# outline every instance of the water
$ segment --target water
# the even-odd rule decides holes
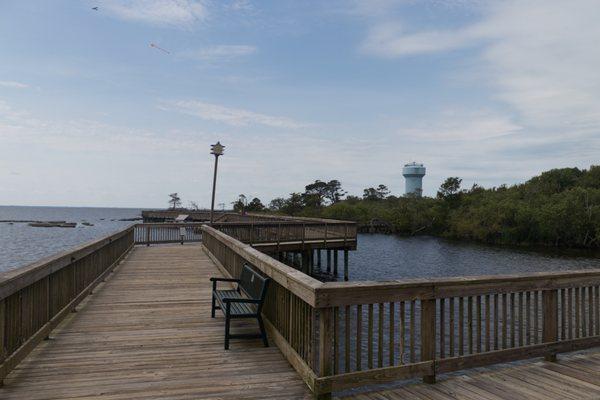
[[[0,223],[0,272],[23,266],[40,259],[69,249],[81,244],[122,229],[134,223],[130,221],[117,221],[118,219],[138,217],[141,213],[141,209],[103,208],[46,207],[0,206],[0,220],[62,220],[79,223],[76,228],[49,228],[31,227],[26,223]],[[95,225],[93,226],[84,226],[80,224],[83,220]]]
[[[505,274],[600,268],[600,253],[544,249],[533,249],[493,246],[453,241],[432,237],[402,237],[378,234],[358,234],[358,250],[349,252],[349,280],[386,280],[407,278],[440,277]]]
[[[358,250],[350,252],[350,280],[383,280],[409,278],[520,273],[593,268],[600,268],[600,255],[591,253],[556,251],[547,251],[491,246],[452,241],[431,237],[414,237],[408,238],[377,234],[360,234],[358,240]],[[124,228],[133,223],[117,219],[138,217],[141,209],[103,208],[40,207],[0,206],[0,220],[62,220],[79,223],[78,228],[41,228],[31,227],[26,223],[0,223],[0,272],[16,268]],[[82,221],[88,221],[95,226],[82,226]]]

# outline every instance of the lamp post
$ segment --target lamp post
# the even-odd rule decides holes
[[[211,203],[210,222],[212,226],[214,219],[214,206],[215,200],[216,180],[217,176],[218,158],[219,156],[223,155],[225,146],[223,146],[218,142],[211,146],[211,154],[215,155],[214,175],[213,178],[212,199]]]

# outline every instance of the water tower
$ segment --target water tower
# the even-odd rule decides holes
[[[413,163],[405,164],[403,171],[403,175],[405,178],[405,195],[411,194],[415,195],[419,197],[422,195],[422,180],[426,173],[426,169],[423,164]]]

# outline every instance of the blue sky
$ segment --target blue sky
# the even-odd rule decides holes
[[[209,206],[212,170],[209,146],[219,139],[227,148],[221,161],[217,202],[230,203],[241,193],[267,201],[299,190],[316,179],[339,179],[348,192],[359,195],[365,187],[386,183],[394,194],[403,194],[402,164],[413,161],[424,162],[429,171],[424,181],[425,194],[432,195],[447,176],[460,176],[467,187],[476,182],[485,186],[520,182],[548,168],[597,164],[600,151],[600,55],[596,46],[600,40],[599,3],[591,0],[561,1],[404,0],[340,1],[197,1],[175,0],[19,1],[3,0],[0,11],[0,204],[165,207],[168,193],[179,192],[184,200]]]

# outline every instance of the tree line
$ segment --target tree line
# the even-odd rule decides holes
[[[448,177],[440,187],[435,197],[395,196],[391,195],[386,185],[365,188],[362,196],[347,195],[338,180],[318,181],[305,186],[305,191],[292,193],[286,198],[274,198],[266,208],[257,197],[245,204],[247,211],[268,211],[295,216],[318,217],[349,220],[365,225],[375,222],[387,225],[392,233],[407,235],[424,234],[498,244],[559,246],[564,247],[600,248],[600,166],[592,166],[588,169],[566,168],[546,171],[522,184],[485,188],[476,184],[469,188],[462,188],[462,180],[457,177]]]

